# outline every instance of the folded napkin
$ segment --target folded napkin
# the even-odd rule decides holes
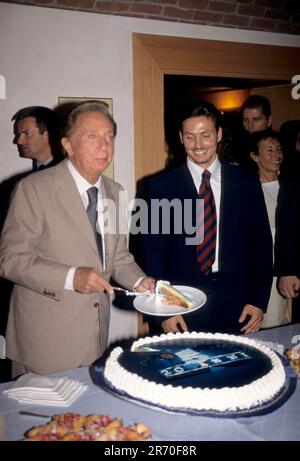
[[[18,402],[36,404],[62,406],[68,406],[78,398],[87,388],[87,386],[80,382],[67,377],[50,377],[31,373],[23,375],[15,381],[9,389],[3,391],[8,397],[20,401]]]

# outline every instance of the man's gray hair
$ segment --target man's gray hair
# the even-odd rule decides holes
[[[76,122],[78,115],[83,113],[90,112],[98,112],[105,116],[108,120],[112,123],[114,136],[116,136],[117,132],[117,125],[109,111],[109,106],[105,102],[93,100],[88,100],[76,104],[73,106],[67,116],[62,132],[62,137],[69,137],[75,127]]]

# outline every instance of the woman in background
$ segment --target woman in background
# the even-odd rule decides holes
[[[266,130],[252,135],[252,142],[250,156],[257,166],[267,209],[268,216],[274,244],[275,236],[275,214],[277,203],[277,199],[279,188],[278,176],[280,171],[280,167],[283,160],[283,155],[280,141],[279,134],[271,130]],[[290,322],[290,311],[288,301],[279,295],[276,285],[278,279],[273,276],[273,283],[268,307],[262,324],[262,328],[268,328],[286,324]]]

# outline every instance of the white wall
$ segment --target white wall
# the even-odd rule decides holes
[[[292,46],[300,46],[300,38],[296,36],[246,31],[234,29],[180,24],[171,22],[147,20],[46,8],[0,3],[0,74],[6,79],[6,99],[0,99],[0,181],[14,172],[30,167],[30,161],[18,158],[16,148],[12,143],[12,130],[11,117],[20,108],[29,105],[47,105],[51,107],[55,105],[59,96],[113,97],[113,112],[118,125],[118,135],[116,143],[115,178],[122,183],[132,197],[134,193],[133,144],[132,62],[131,33],[136,32],[176,36]]]
[[[58,96],[99,97],[112,98],[114,117],[118,124],[118,134],[116,142],[115,167],[115,179],[123,184],[131,199],[134,195],[133,142],[132,60],[131,33],[136,32],[164,35],[289,46],[300,46],[300,38],[294,35],[274,34],[233,29],[191,25],[162,21],[156,21],[35,7],[14,4],[0,3],[0,73],[6,80],[6,99],[0,99],[0,181],[17,172],[28,169],[31,165],[31,161],[18,158],[16,147],[12,143],[12,126],[10,119],[17,110],[28,105],[45,105],[51,107],[55,106]],[[130,322],[126,325],[130,337]],[[118,317],[112,324],[119,323]]]

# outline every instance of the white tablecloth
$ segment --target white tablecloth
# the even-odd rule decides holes
[[[299,379],[295,391],[288,401],[275,411],[265,415],[232,419],[167,413],[140,406],[120,399],[104,391],[92,382],[88,368],[80,368],[53,374],[57,376],[68,376],[86,383],[89,388],[68,409],[59,407],[44,407],[40,405],[21,404],[8,398],[2,391],[9,387],[12,383],[4,383],[0,385],[0,440],[21,440],[27,428],[45,423],[42,419],[35,417],[21,416],[18,411],[23,410],[43,413],[51,415],[67,412],[76,412],[86,414],[97,413],[106,414],[114,418],[123,418],[124,424],[128,425],[138,422],[143,422],[151,428],[153,441],[236,441],[240,440],[249,441],[258,441],[262,440],[273,441],[300,440],[300,384]],[[287,347],[291,347],[293,338],[300,333],[300,324],[262,331],[250,336],[267,341],[277,341]]]

